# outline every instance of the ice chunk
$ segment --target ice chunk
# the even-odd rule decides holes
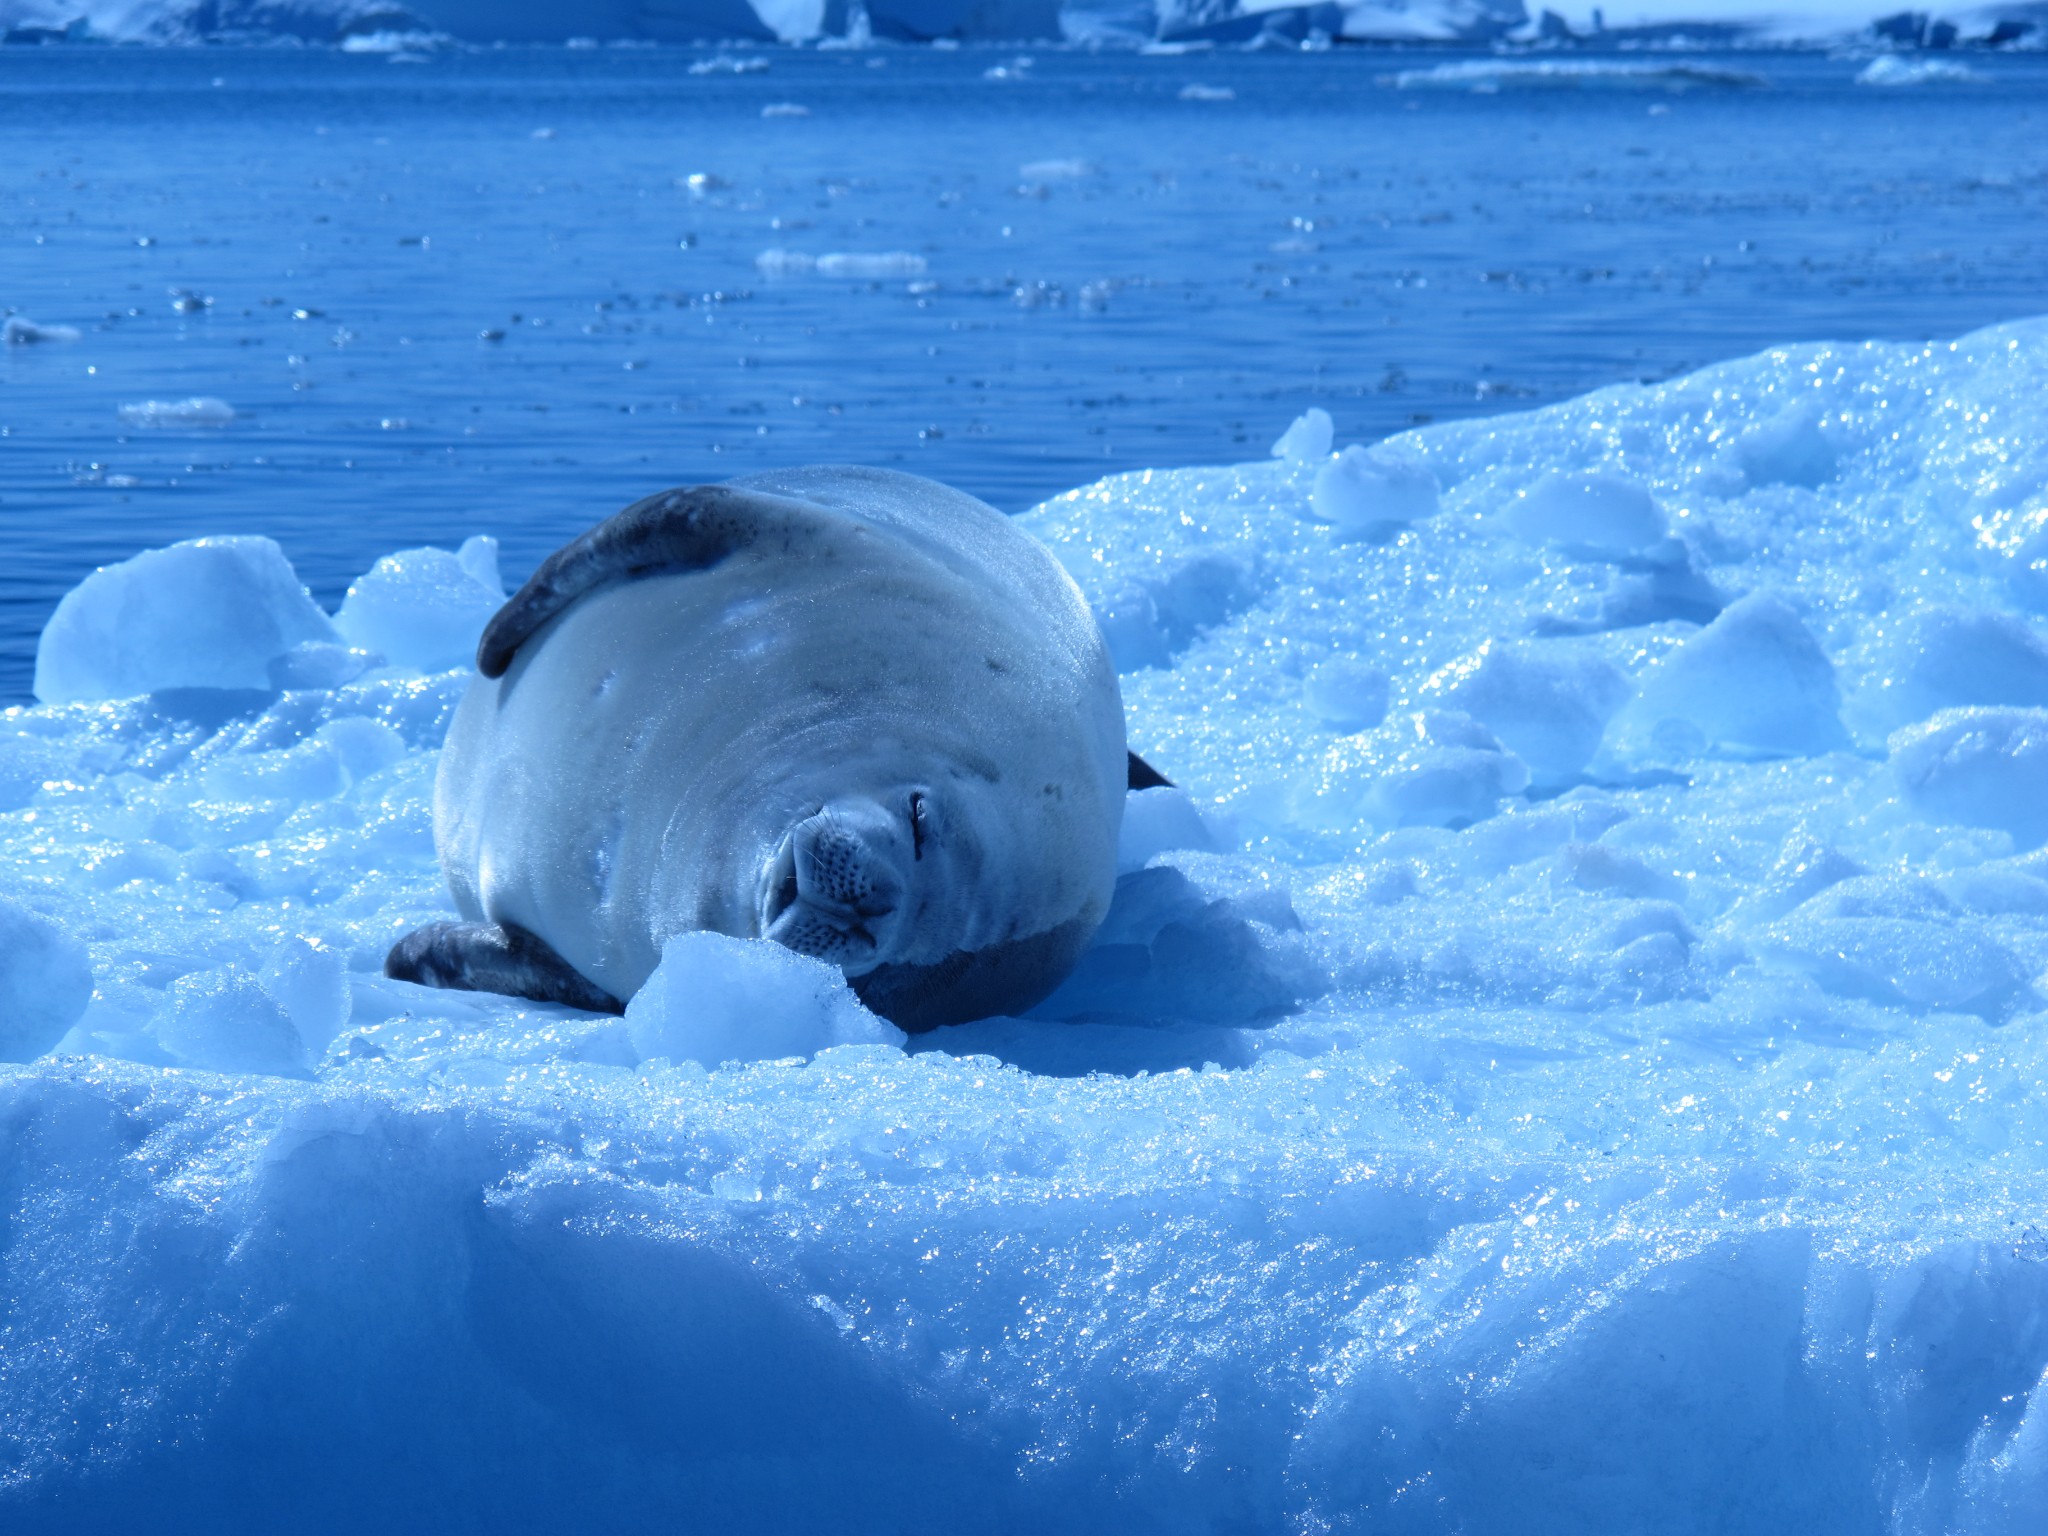
[[[1657,869],[1646,861],[1601,843],[1572,841],[1560,846],[1557,862],[1558,874],[1567,882],[1583,890],[1604,892],[1631,898],[1676,902],[1684,897],[1686,883],[1671,871]],[[1643,935],[1627,939],[1628,944],[1640,943]]]
[[[1251,902],[1206,893],[1179,868],[1159,865],[1121,875],[1104,926],[1069,978],[1031,1013],[1032,1017],[1076,1021],[1132,1021],[1164,1026],[1269,1023],[1293,1011],[1304,997],[1321,990],[1323,985],[1288,934],[1300,926],[1284,891],[1262,892]]]
[[[379,29],[373,31],[351,33],[341,39],[340,46],[342,52],[383,55],[393,57],[430,52],[452,41],[447,34],[417,29]]]
[[[1731,918],[1739,922],[1776,920],[1823,890],[1842,881],[1868,873],[1864,865],[1800,827],[1787,834],[1774,863],[1758,885],[1743,896],[1731,910]]]
[[[1312,464],[1327,458],[1332,451],[1334,424],[1328,412],[1319,407],[1312,407],[1294,420],[1270,450],[1273,456],[1294,464]]]
[[[1730,445],[1730,459],[1751,486],[1763,486],[1783,484],[1813,489],[1833,479],[1839,470],[1839,455],[1822,428],[1818,409],[1807,403],[1796,403],[1743,430]]]
[[[1019,169],[1019,177],[1026,182],[1044,182],[1078,180],[1098,175],[1099,169],[1093,162],[1079,158],[1047,158],[1023,164]]]
[[[1218,841],[1190,796],[1178,787],[1159,786],[1127,793],[1119,839],[1118,866],[1120,873],[1143,868],[1155,855],[1174,850],[1216,850]]]
[[[1824,989],[1841,996],[1873,999],[1896,1006],[1975,1012],[1999,1021],[2033,998],[2017,958],[1980,925],[1959,915],[1936,887],[1926,881],[1892,876],[1862,876],[1841,880],[1799,908],[1769,932],[1771,953],[1806,968]]]
[[[62,777],[71,760],[60,744],[31,733],[0,728],[0,811],[12,811],[29,805],[46,782]]]
[[[1250,602],[1253,590],[1249,572],[1236,560],[1222,554],[1208,554],[1165,566],[1146,580],[1130,580],[1100,595],[1092,606],[1119,672],[1166,666],[1207,629],[1221,623]]]
[[[224,427],[235,420],[237,413],[228,403],[215,397],[196,396],[174,401],[149,400],[119,407],[119,418],[128,425],[150,428],[202,427]]]
[[[1179,93],[1179,99],[1184,101],[1220,103],[1234,101],[1236,94],[1234,88],[1214,86],[1202,83],[1191,83],[1183,86]]]
[[[857,280],[884,280],[902,277],[919,277],[927,271],[927,262],[922,256],[907,252],[854,253],[838,252],[815,257],[806,253],[771,247],[754,258],[757,270],[768,276],[795,276],[813,273],[830,278]]]
[[[234,536],[198,539],[143,553],[90,575],[62,599],[39,640],[34,685],[37,698],[46,703],[90,702],[177,688],[268,689],[276,686],[271,667],[304,642],[336,643],[340,639],[327,617],[313,602],[278,546],[266,537]]]
[[[1857,84],[1883,87],[1967,83],[1983,79],[1981,73],[1953,60],[1909,58],[1887,53],[1871,61],[1856,77]]]
[[[1925,722],[1895,733],[1890,739],[1891,767],[1907,803],[1933,820],[2006,831],[2024,849],[2048,842],[2048,709],[1982,707],[1946,709]]]
[[[1312,714],[1338,731],[1353,732],[1370,729],[1384,721],[1390,698],[1390,679],[1384,671],[1353,658],[1337,657],[1318,664],[1303,683],[1303,701]]]
[[[1610,959],[1605,969],[1618,985],[1618,994],[1652,1002],[1671,996],[1681,984],[1697,938],[1680,907],[1670,900],[1650,899],[1630,887],[1654,885],[1658,877],[1641,862],[1602,848],[1592,858],[1577,860],[1577,868],[1598,889],[1598,876],[1621,876],[1609,893],[1625,897],[1614,916],[1599,927],[1589,948],[1605,949]],[[1564,861],[1568,868],[1574,863],[1567,854]]]
[[[1302,824],[1331,831],[1350,830],[1361,822],[1371,827],[1462,826],[1490,817],[1504,798],[1521,793],[1529,783],[1528,768],[1477,721],[1460,711],[1427,710],[1394,716],[1375,730],[1341,739],[1325,752],[1293,797],[1294,815]]]
[[[1639,697],[1616,726],[1639,750],[1646,747],[1659,757],[1717,748],[1738,753],[1811,754],[1844,747],[1848,741],[1839,719],[1840,700],[1833,666],[1791,605],[1771,593],[1745,596],[1651,668],[1641,680]]]
[[[1489,640],[1477,652],[1434,674],[1423,686],[1422,697],[1467,713],[1494,733],[1505,747],[1527,765],[1533,782],[1542,785],[1566,782],[1582,770],[1598,750],[1608,721],[1631,694],[1630,685],[1617,669],[1601,658]]]
[[[287,1012],[255,977],[236,969],[216,969],[185,975],[171,984],[166,1008],[157,1023],[157,1042],[185,1063],[207,1070],[301,1077],[309,1067],[305,1045]]]
[[[339,950],[311,937],[296,935],[282,941],[259,976],[260,985],[287,1018],[305,1048],[317,1059],[349,1022],[352,1003],[345,955]]]
[[[1505,512],[1506,525],[1520,538],[1607,558],[1637,554],[1655,547],[1666,536],[1667,526],[1649,491],[1638,481],[1613,474],[1548,471],[1518,495]]]
[[[761,109],[760,116],[764,119],[788,119],[807,118],[810,114],[809,107],[796,103],[782,102],[768,104]]]
[[[1957,903],[1975,913],[1996,916],[2048,917],[2048,881],[2016,869],[1980,867],[1955,873],[1942,882],[1943,889]]]
[[[899,251],[873,253],[828,253],[817,258],[816,271],[821,276],[846,279],[877,280],[922,276],[928,268],[925,258],[914,253]]]
[[[374,659],[368,652],[351,648],[337,641],[305,641],[272,660],[269,667],[271,685],[280,690],[303,689],[327,690],[339,687],[359,676]]]
[[[481,631],[506,598],[497,574],[497,541],[474,535],[455,553],[436,548],[417,548],[382,557],[349,587],[333,624],[348,645],[380,655],[390,664],[427,672],[471,665]]]
[[[11,896],[0,894],[0,1061],[26,1062],[53,1048],[83,1014],[93,994],[93,978],[85,945],[58,924]]]
[[[1577,555],[1616,562],[1606,585],[1592,601],[1576,601],[1567,612],[1537,614],[1529,626],[1535,634],[1550,636],[1585,635],[1676,620],[1703,625],[1716,617],[1723,609],[1724,597],[1698,567],[1691,547],[1674,537],[1635,557],[1621,557],[1608,552],[1578,550]]]
[[[206,763],[200,775],[205,792],[224,801],[266,800],[290,803],[333,799],[346,791],[350,780],[338,754],[317,738],[276,750],[226,752]]]
[[[198,776],[208,793],[226,800],[266,800],[309,801],[334,799],[363,779],[399,761],[407,752],[399,730],[381,720],[349,716],[324,722],[310,736],[279,748],[240,744],[210,753]],[[224,747],[230,738],[223,736],[215,745]]]
[[[2002,554],[2007,562],[2007,583],[2013,595],[2022,606],[2035,613],[2048,613],[2048,503],[2028,509],[2020,521],[2022,533],[2006,541],[1989,541],[1988,548]],[[1980,548],[1987,543],[1980,538]]]
[[[68,326],[39,324],[22,315],[8,315],[0,326],[0,344],[12,346],[77,341],[81,334],[76,328]]]
[[[1743,89],[1767,85],[1764,75],[1710,65],[1597,60],[1478,60],[1403,70],[1391,76],[1396,89],[1463,89],[1483,92],[1511,88],[1561,90],[1585,89],[1683,91],[1700,88]]]
[[[676,934],[667,940],[657,968],[626,1007],[626,1022],[633,1045],[644,1057],[661,1057],[715,1067],[723,1063],[811,1056],[834,1045],[905,1043],[904,1034],[863,1007],[837,968],[769,941],[740,939],[702,931]]]
[[[1318,470],[1311,493],[1313,516],[1348,532],[1365,534],[1394,529],[1433,515],[1438,510],[1439,492],[1434,474],[1426,464],[1383,447],[1371,449],[1352,444]]]
[[[407,754],[407,744],[401,731],[386,720],[353,715],[324,721],[318,728],[314,738],[332,751],[354,783],[402,762]]]
[[[817,260],[811,255],[777,247],[762,251],[755,259],[755,267],[766,276],[787,276],[808,274],[815,270]]]
[[[1995,611],[1934,608],[1911,613],[1899,626],[1886,649],[1884,673],[1863,696],[1883,732],[1923,719],[1944,708],[1979,705],[2048,706],[2048,643],[2025,621]]]

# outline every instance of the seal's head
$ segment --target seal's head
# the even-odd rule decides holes
[[[911,1032],[1030,1006],[1056,987],[1086,944],[1106,908],[1107,869],[1099,880],[1074,869],[1071,851],[1010,822],[1009,799],[982,783],[955,781],[836,796],[796,822],[767,857],[757,881],[758,934],[839,967],[868,1006]]]

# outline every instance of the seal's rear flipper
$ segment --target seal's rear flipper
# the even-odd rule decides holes
[[[744,550],[759,549],[783,557],[808,555],[849,534],[847,520],[813,503],[744,487],[707,485],[675,489],[641,499],[554,553],[494,616],[480,639],[477,667],[486,679],[503,676],[522,642],[583,595],[608,584],[659,574],[708,570]]]
[[[592,1012],[623,1013],[623,1005],[568,965],[545,941],[517,926],[480,923],[441,922],[430,924],[402,938],[388,953],[383,970],[388,977],[441,988],[492,992],[562,1004]]]
[[[1127,788],[1132,791],[1160,787],[1174,787],[1167,778],[1134,752],[1127,752]]]

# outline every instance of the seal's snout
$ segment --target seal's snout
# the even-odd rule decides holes
[[[761,894],[761,931],[764,937],[852,972],[868,969],[885,959],[906,888],[902,868],[904,835],[895,818],[872,800],[831,804],[793,827],[764,871]]]

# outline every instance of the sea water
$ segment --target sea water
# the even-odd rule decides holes
[[[790,463],[847,460],[928,472],[1014,511],[1112,470],[1227,462],[1262,451],[1276,421],[1320,404],[1349,440],[1540,403],[1797,339],[1930,339],[2045,308],[2043,56],[1971,54],[1968,79],[1861,85],[1868,59],[1760,52],[1508,61],[1430,49],[1172,56],[983,48],[334,51],[328,48],[0,48],[0,311],[78,339],[0,349],[0,514],[10,577],[0,595],[0,698],[27,698],[33,641],[61,593],[93,567],[177,537],[233,532],[277,537],[326,605],[389,549],[494,532],[515,582],[567,536],[650,490]]]

